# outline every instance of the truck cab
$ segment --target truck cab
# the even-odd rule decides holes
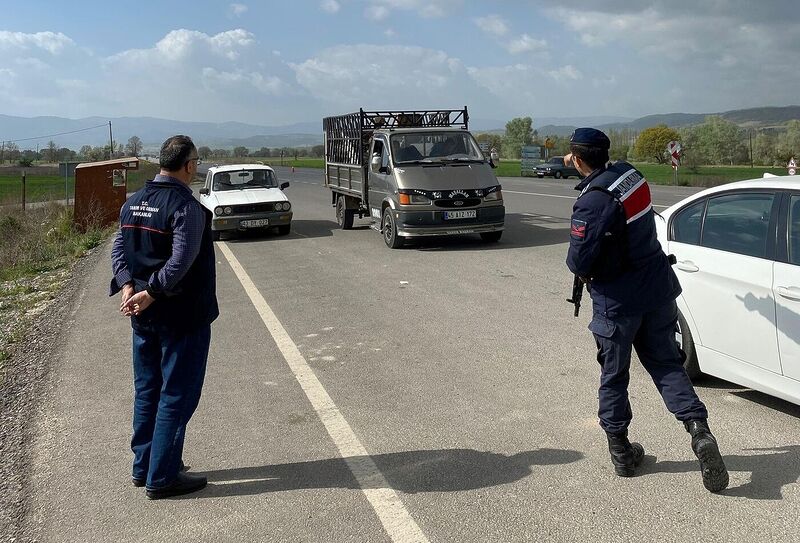
[[[326,118],[326,185],[332,190],[332,204],[336,209],[337,221],[343,229],[352,228],[354,215],[371,217],[389,248],[400,248],[406,239],[431,236],[444,236],[462,234],[479,234],[486,242],[497,242],[503,233],[505,211],[501,188],[492,170],[493,162],[484,156],[472,135],[467,129],[467,108],[455,111],[463,116],[463,122],[443,122],[448,111],[425,117],[418,112],[396,112],[388,124],[382,114],[378,123],[368,117],[374,128],[359,136],[362,146],[359,150],[343,144],[348,140],[339,139]],[[335,158],[349,158],[349,162],[336,161]],[[340,151],[351,150],[351,157]]]

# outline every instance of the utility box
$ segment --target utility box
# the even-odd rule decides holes
[[[97,162],[81,163],[75,167],[75,199],[73,223],[84,229],[91,227],[107,226],[118,221],[120,209],[126,200],[127,196],[127,171],[139,169],[139,159],[131,157]]]

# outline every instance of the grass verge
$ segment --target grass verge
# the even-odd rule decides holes
[[[51,203],[25,212],[19,209],[0,210],[0,314],[0,381],[2,381],[6,365],[11,358],[14,345],[24,341],[26,331],[32,319],[41,313],[56,296],[69,275],[70,266],[89,250],[98,246],[113,232],[113,228],[94,227],[84,231],[76,229],[72,223],[72,210],[60,204]]]

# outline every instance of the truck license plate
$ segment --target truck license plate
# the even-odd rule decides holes
[[[269,219],[258,219],[254,220],[242,220],[240,224],[242,227],[249,228],[268,226],[269,224]]]
[[[477,218],[477,210],[459,210],[457,211],[448,211],[444,212],[444,220],[454,219]]]

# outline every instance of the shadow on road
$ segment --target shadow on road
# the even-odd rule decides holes
[[[240,243],[265,242],[273,242],[285,240],[328,237],[332,236],[332,231],[340,228],[335,221],[323,220],[292,220],[290,234],[282,236],[277,234],[274,228],[239,231],[231,233],[222,232],[222,240],[236,244]]]
[[[337,458],[305,462],[237,468],[205,472],[210,484],[198,497],[235,496],[317,488],[360,488],[347,464],[361,468],[367,459],[373,460],[392,488],[405,493],[462,491],[488,487],[515,482],[531,474],[532,467],[572,463],[582,459],[584,454],[573,450],[543,449],[522,452],[509,456],[503,454],[466,449],[441,449],[380,454],[366,457]]]
[[[505,216],[505,228],[501,240],[496,243],[488,243],[483,241],[478,234],[454,236],[420,238],[406,241],[406,248],[424,251],[447,251],[498,250],[544,246],[569,242],[569,219],[540,215],[531,213],[523,214],[510,213]]]
[[[751,480],[740,486],[728,489],[720,493],[721,495],[760,500],[779,500],[783,498],[781,490],[783,486],[797,482],[800,477],[800,446],[794,445],[772,448],[754,448],[747,451],[764,452],[766,454],[742,455],[724,455],[724,442],[722,442],[723,456],[729,472],[751,472]],[[668,461],[651,463],[647,461],[641,467],[640,474],[697,472],[698,484],[701,484],[698,461]]]

